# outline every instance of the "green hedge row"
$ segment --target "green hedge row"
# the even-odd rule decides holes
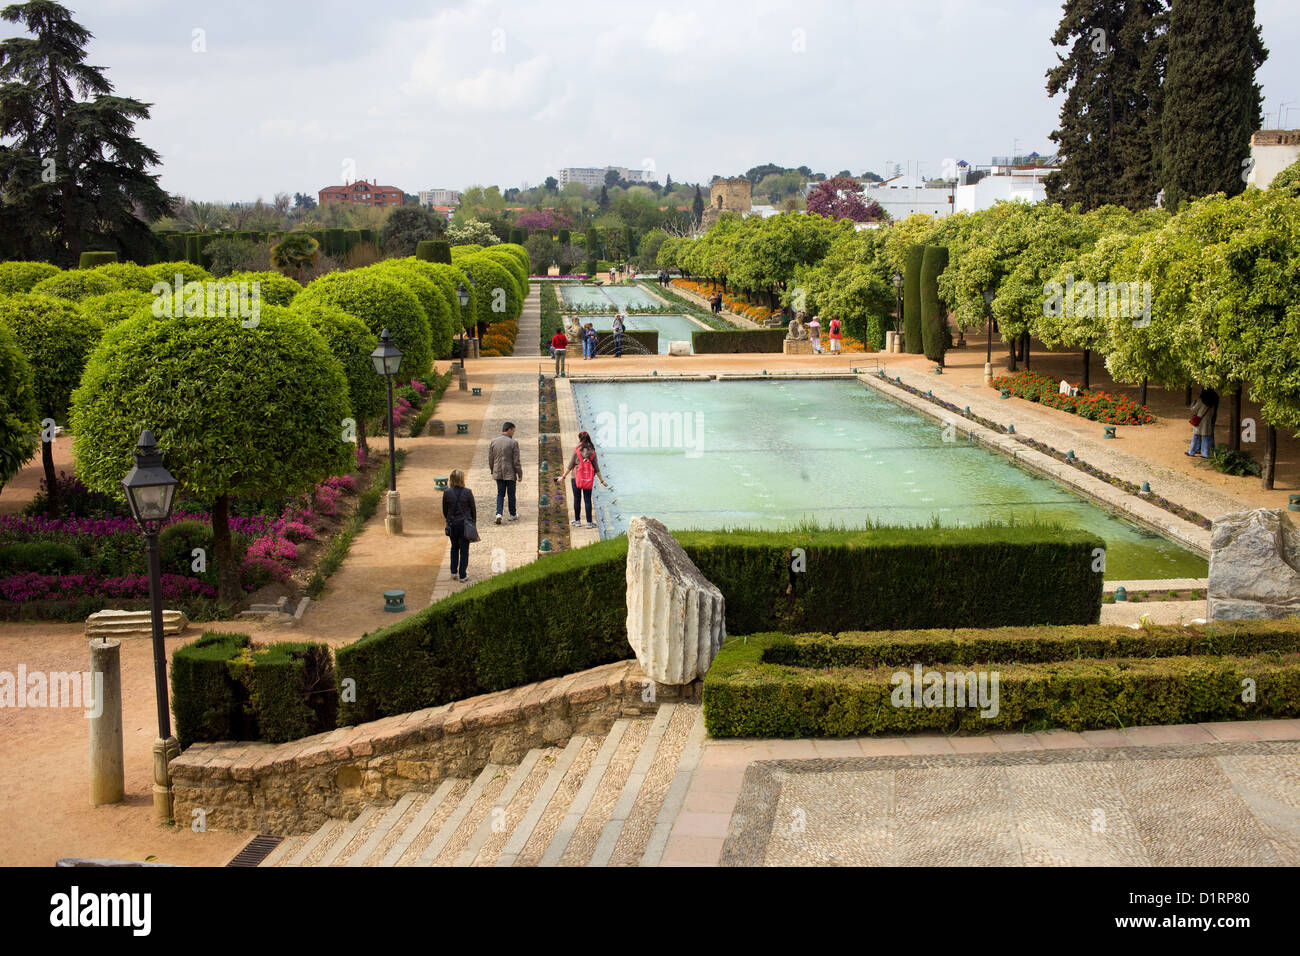
[[[905,348],[908,353],[919,354],[923,352],[923,322],[921,312],[921,271],[924,257],[925,245],[915,244],[909,247],[905,260],[903,293],[904,297],[904,311],[903,324]]]
[[[787,329],[762,329],[760,330],[699,330],[692,333],[692,346],[694,354],[745,353],[781,353],[787,333]]]
[[[938,297],[938,277],[948,265],[949,254],[946,246],[925,246],[920,276],[920,290],[922,337],[923,349],[927,359],[943,366],[948,337],[947,310]]]
[[[727,633],[839,631],[904,627],[950,627],[955,625],[1072,624],[1096,622],[1099,613],[1102,576],[1091,571],[1092,551],[1102,543],[1085,535],[1042,528],[903,529],[850,532],[782,533],[740,532],[682,532],[676,536],[701,571],[725,595]],[[626,539],[622,537],[550,556],[465,589],[392,626],[336,651],[338,676],[356,679],[357,702],[342,704],[341,721],[357,723],[545,679],[630,657],[626,634]]]
[[[197,741],[238,740],[262,740],[275,743],[296,739],[336,727],[338,694],[327,644],[282,642],[254,648],[248,635],[205,632],[198,640],[175,651],[172,664],[172,702],[177,736],[183,748]]]
[[[1074,731],[1219,720],[1255,719],[1300,716],[1300,661],[1270,653],[1242,656],[1189,656],[999,664],[985,669],[988,676],[998,675],[996,693],[982,703],[996,702],[981,715],[981,701],[963,707],[899,705],[913,700],[909,686],[894,677],[899,672],[914,680],[915,670],[904,668],[800,668],[763,662],[771,646],[789,641],[788,635],[759,635],[727,643],[713,664],[704,682],[703,707],[706,727],[713,737],[825,737],[923,732],[983,732],[1020,728],[1032,730],[1060,727]],[[1242,692],[1247,685],[1253,688],[1253,700]],[[946,683],[949,672],[936,671]],[[984,689],[994,690],[990,679]]]

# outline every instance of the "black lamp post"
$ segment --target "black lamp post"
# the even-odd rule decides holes
[[[463,282],[457,285],[457,295],[462,312],[461,347],[460,351],[462,366],[465,358],[465,326],[463,312],[470,302],[470,295]]]
[[[471,291],[476,288],[476,281],[471,272],[467,270],[465,274],[466,278],[469,283]],[[475,335],[473,336],[476,340],[480,339],[479,327],[480,321],[476,315],[475,324]]]
[[[178,482],[164,467],[153,433],[147,429],[141,433],[134,455],[134,465],[122,482],[132,514],[146,536],[150,587],[150,601],[158,727],[158,737],[154,745],[154,802],[156,815],[160,821],[172,821],[172,799],[168,762],[179,753],[179,743],[171,734],[166,674],[166,658],[161,587],[161,567],[159,551],[159,532],[170,514]]]
[[[387,386],[390,477],[386,518],[386,528],[390,534],[401,534],[402,530],[400,510],[400,500],[397,495],[395,473],[395,431],[393,419],[393,376],[397,374],[400,368],[403,353],[391,343],[388,330],[384,328],[381,333],[379,344],[371,354],[372,363],[377,373],[385,377]]]

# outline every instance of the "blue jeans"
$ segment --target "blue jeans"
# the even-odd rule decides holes
[[[592,488],[580,489],[575,480],[571,479],[571,486],[573,493],[575,521],[580,520],[581,516],[581,508],[585,499],[586,520],[588,524],[592,522]]]
[[[497,491],[496,508],[495,515],[502,515],[503,502],[508,498],[509,513],[512,517],[516,515],[516,480],[510,480],[496,479]]]
[[[462,534],[454,534],[451,538],[451,572],[453,576],[462,577],[466,576],[470,541]]]
[[[1194,456],[1199,453],[1203,458],[1209,458],[1215,446],[1214,436],[1212,434],[1203,436],[1194,434],[1192,437],[1189,449],[1189,454]]]

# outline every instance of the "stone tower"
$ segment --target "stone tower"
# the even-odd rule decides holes
[[[716,180],[711,185],[709,202],[704,211],[702,219],[702,228],[706,231],[714,225],[722,212],[734,212],[742,216],[747,215],[751,209],[751,183],[747,177],[736,177]]]

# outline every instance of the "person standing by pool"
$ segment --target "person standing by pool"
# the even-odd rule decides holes
[[[571,487],[573,492],[575,517],[572,526],[581,526],[581,509],[585,500],[586,525],[589,529],[597,527],[592,518],[592,496],[594,481],[598,479],[605,488],[609,487],[599,470],[596,451],[587,431],[581,431],[579,435],[579,443],[575,448],[568,466],[563,474],[556,478],[557,484],[572,473]]]
[[[594,359],[595,355],[595,332],[593,324],[589,322],[582,329],[583,356],[584,360]]]
[[[610,283],[613,284],[616,282],[616,272],[615,268],[611,265],[609,272]]]
[[[551,347],[555,360],[555,377],[565,377],[565,359],[568,342],[562,326],[559,326],[550,342]]]
[[[476,505],[472,491],[465,487],[465,476],[463,470],[457,469],[450,472],[449,487],[444,491],[442,509],[446,523],[446,533],[451,543],[451,576],[462,582],[468,581],[467,568],[469,544],[478,538],[476,529],[472,535],[468,533],[467,522],[472,527],[476,526]]]
[[[614,339],[615,353],[616,358],[622,356],[623,338],[625,330],[625,325],[621,314],[616,314],[612,327]]]
[[[1189,450],[1184,454],[1189,457],[1196,457],[1199,451],[1201,458],[1209,458],[1215,446],[1214,430],[1219,402],[1219,395],[1213,388],[1203,387],[1197,399],[1192,405],[1190,423],[1194,429]]]
[[[821,354],[822,350],[820,336],[820,324],[817,315],[814,313],[809,320],[806,326],[813,349],[816,354]]]
[[[833,317],[830,322],[829,329],[829,349],[831,354],[839,354],[841,349],[842,329],[842,325],[841,320],[837,317]]]

